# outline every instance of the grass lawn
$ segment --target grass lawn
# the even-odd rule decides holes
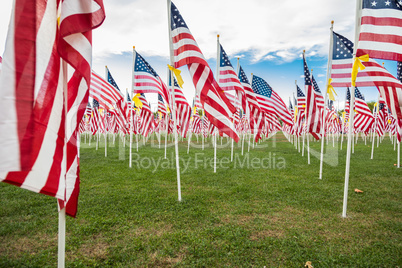
[[[119,139],[108,147],[108,157],[104,157],[104,144],[96,151],[93,139],[90,148],[82,137],[81,159],[81,188],[77,218],[67,218],[66,251],[66,267],[225,267],[303,267],[308,260],[315,267],[402,267],[402,169],[395,168],[397,154],[387,136],[374,153],[374,160],[370,160],[371,143],[358,140],[352,156],[349,188],[347,218],[341,218],[343,198],[346,149],[346,142],[341,150],[334,150],[330,141],[325,159],[323,179],[318,180],[319,158],[311,156],[311,164],[307,166],[307,156],[303,156],[279,133],[248,152],[246,142],[243,157],[239,147],[235,146],[234,162],[230,162],[230,147],[217,148],[218,165],[217,172],[213,173],[213,150],[210,145],[204,150],[192,147],[187,155],[187,140],[180,143],[182,203],[177,201],[177,185],[173,146],[167,149],[168,160],[164,160],[164,149],[149,144],[133,150],[133,168],[128,167],[129,143],[123,148]],[[55,267],[57,263],[57,243],[58,219],[56,199],[3,183],[0,186],[0,267]],[[320,142],[310,142],[312,152],[319,152]],[[361,194],[354,193],[355,188],[363,190]],[[198,144],[193,136],[194,144],[201,146],[201,138]]]

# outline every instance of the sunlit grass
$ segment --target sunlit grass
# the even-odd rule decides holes
[[[332,140],[328,146],[324,167],[323,180],[318,179],[319,159],[313,156],[308,166],[306,152],[304,158],[280,133],[249,151],[246,138],[243,157],[239,146],[235,145],[234,162],[230,162],[230,146],[217,149],[218,165],[217,172],[213,173],[213,150],[211,146],[204,149],[191,147],[187,155],[187,141],[180,142],[181,183],[182,201],[177,202],[177,185],[173,146],[167,147],[167,160],[164,159],[163,138],[160,150],[154,135],[138,152],[133,144],[133,168],[128,167],[128,141],[123,148],[121,140],[109,141],[108,155],[105,159],[103,142],[96,151],[93,139],[89,148],[82,137],[81,157],[81,188],[77,219],[67,218],[66,267],[101,266],[135,267],[198,266],[212,267],[233,266],[301,267],[310,260],[314,267],[401,267],[402,225],[401,185],[402,169],[395,169],[396,153],[387,137],[374,152],[374,160],[370,160],[371,143],[359,140],[352,155],[348,203],[348,218],[341,218],[344,183],[346,142],[341,150],[332,150]],[[1,218],[0,267],[55,267],[57,262],[57,206],[54,198],[36,194],[4,183],[0,184]],[[310,141],[312,151],[319,152],[321,143]],[[193,144],[201,146],[201,138],[192,137]],[[354,194],[354,188],[363,190],[363,194]]]

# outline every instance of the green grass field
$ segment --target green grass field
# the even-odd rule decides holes
[[[168,160],[163,160],[164,150],[152,147],[149,142],[133,152],[133,168],[128,167],[128,142],[125,149],[116,137],[116,144],[108,148],[108,157],[105,159],[103,144],[97,151],[93,140],[89,149],[82,138],[81,159],[81,188],[77,218],[67,218],[66,251],[66,267],[275,267],[303,267],[308,260],[315,267],[402,267],[402,169],[395,168],[396,154],[388,136],[374,152],[374,160],[370,160],[371,142],[364,143],[360,137],[352,156],[348,202],[348,218],[341,218],[343,198],[346,148],[345,142],[342,150],[333,150],[330,142],[322,180],[318,179],[319,159],[313,156],[310,163],[280,133],[247,152],[247,143],[242,157],[240,147],[235,147],[234,162],[230,163],[230,147],[217,149],[218,168],[215,174],[211,165],[214,151],[210,146],[204,150],[191,147],[188,155],[186,140],[180,143],[182,203],[177,201],[177,186],[175,165],[172,159],[175,147],[168,147]],[[1,216],[0,233],[0,267],[56,267],[57,261],[58,212],[55,199],[2,183],[0,187]],[[311,142],[311,148],[319,152],[320,142]],[[354,193],[355,188],[363,190],[361,194]]]

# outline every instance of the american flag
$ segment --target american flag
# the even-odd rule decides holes
[[[164,116],[166,116],[167,112],[167,110],[162,97],[159,93],[158,95],[158,111]]]
[[[154,117],[150,107],[147,100],[146,99],[144,93],[141,93],[139,97],[138,97],[142,104],[142,106],[140,116],[141,120],[141,124],[139,128],[139,131],[141,135],[146,136],[148,135],[150,130],[153,117]]]
[[[331,85],[334,87],[351,87],[351,75],[353,63],[353,50],[354,44],[349,40],[345,37],[337,33],[333,32],[333,43],[332,60],[331,75],[332,81]],[[361,87],[372,86],[376,86],[372,80],[368,74],[377,70],[371,68],[367,68],[367,69],[359,71],[357,77],[356,82],[356,86]]]
[[[323,109],[324,107],[324,99],[320,89],[319,88],[317,83],[313,75],[312,74],[311,78],[313,85],[315,97],[317,105],[319,109]]]
[[[231,120],[231,116],[235,111],[235,107],[231,105],[222,92],[222,90],[216,82],[213,76],[212,70],[210,68],[196,42],[179,11],[174,4],[170,2],[169,12],[170,21],[169,21],[174,52],[174,67],[179,68],[184,65],[187,65],[197,91],[196,95],[200,95],[200,99],[205,112],[208,116],[211,123],[215,125],[219,129],[220,135],[226,134],[237,142],[239,138],[235,130],[234,125]]]
[[[199,134],[201,131],[201,122],[202,124],[199,114],[197,110],[193,115],[193,119],[192,126],[193,133]]]
[[[173,78],[174,80],[175,103],[176,111],[175,109],[176,114],[177,122],[176,120],[177,125],[180,129],[180,133],[182,137],[186,137],[186,134],[188,130],[191,118],[191,108],[187,101],[187,100],[184,95],[175,78]],[[169,88],[171,88],[171,76],[170,74],[169,76]]]
[[[117,102],[121,99],[125,99],[124,98],[120,91],[109,83],[104,79],[92,70],[90,89],[89,92],[90,97],[91,97],[97,100],[102,108],[104,108],[108,109],[114,107]]]
[[[85,112],[85,116],[86,122],[88,122],[91,116],[92,110],[92,108],[90,103],[88,100],[87,106]]]
[[[160,77],[147,61],[137,52],[134,50],[135,58],[134,63],[134,69],[133,90],[134,94],[139,93],[159,93],[164,99],[166,103],[170,106],[171,104],[169,97],[168,91],[166,86],[163,82]]]
[[[376,121],[376,132],[377,132],[379,136],[383,136],[385,132],[385,127],[387,122],[388,116],[388,114],[385,102],[383,99],[380,99],[378,106],[378,109]]]
[[[386,103],[394,117],[402,120],[402,85],[401,81],[399,81],[383,67],[371,59],[367,62],[361,62],[367,68],[359,71],[356,82],[356,86],[376,86]],[[353,43],[344,37],[334,33],[334,47],[332,71],[331,77],[333,78],[332,86],[337,87],[351,86],[351,73],[353,62]],[[342,54],[336,54],[335,47],[336,37],[340,44],[343,44],[344,48],[347,47],[347,53],[347,59],[342,60],[335,60],[336,56]],[[339,50],[343,50],[341,46]],[[399,124],[402,125],[402,121]]]
[[[369,54],[370,58],[385,59],[387,60],[402,61],[402,1],[392,0],[363,0],[363,4],[361,12],[361,24],[359,36],[358,48],[356,54],[358,56]]]
[[[119,87],[118,86],[110,72],[109,68],[106,65],[106,74],[107,78],[106,80],[114,87],[118,90],[120,91]]]
[[[1,176],[0,180],[36,192],[56,197],[59,201],[59,209],[66,208],[67,215],[76,216],[79,188],[79,172],[76,142],[77,132],[87,104],[90,79],[92,55],[92,29],[102,24],[105,17],[102,0],[90,1],[84,13],[79,0],[62,1],[28,0],[29,1],[15,0],[13,8],[0,81],[0,104],[7,111],[0,115],[0,142],[1,146],[0,159],[6,159],[0,163]],[[60,11],[60,23],[58,27],[58,7]],[[64,101],[64,92],[69,98]],[[63,65],[61,59],[68,64]],[[62,77],[66,77],[67,81],[63,81]]]
[[[303,92],[299,87],[297,84],[297,107],[299,112],[304,112],[304,111],[306,107],[306,98]]]
[[[255,134],[255,140],[258,141],[261,137],[261,132],[264,126],[265,121],[264,117],[264,113],[261,109],[255,94],[244,71],[242,67],[240,65],[239,72],[239,80],[242,85],[245,92],[245,97],[247,100],[248,105],[250,110],[250,127],[252,131],[253,134]]]
[[[220,86],[222,90],[226,91],[231,90],[235,90],[236,92],[237,93],[244,94],[244,90],[234,69],[229,59],[229,58],[223,48],[222,45],[219,45],[220,50],[219,55],[220,53],[219,64],[219,86]]]
[[[296,128],[296,135],[300,136],[302,134],[303,126],[303,119],[305,118],[306,98],[303,92],[299,87],[300,86],[296,85],[297,96],[297,100],[295,100],[296,106],[296,118],[295,122]]]
[[[284,123],[290,125],[288,126],[293,126],[293,121],[292,117],[285,104],[281,98],[270,86],[265,80],[257,76],[253,75],[252,80],[252,89],[256,94],[256,98],[262,110],[268,113],[274,114],[280,118]]]
[[[123,125],[128,125],[129,109],[128,103],[126,102],[122,92],[121,92],[109,70],[107,66],[106,68],[106,70],[107,82],[108,82],[115,88],[118,90],[121,96],[121,97],[116,103],[116,107],[119,118]]]
[[[317,140],[321,138],[322,116],[316,100],[316,94],[312,91],[314,91],[312,82],[309,69],[306,62],[304,54],[303,55],[304,72],[305,80],[305,90],[307,95],[306,102],[306,109],[305,113],[307,124],[308,132],[312,134]]]
[[[371,111],[368,106],[358,88],[356,86],[355,91],[355,99],[354,108],[355,112],[354,121],[354,128],[356,131],[360,131],[364,133],[368,133],[369,130],[374,122],[374,117],[371,112]],[[349,105],[350,101],[350,94],[348,90],[347,98],[347,102]],[[348,104],[347,111],[350,112],[350,107]]]

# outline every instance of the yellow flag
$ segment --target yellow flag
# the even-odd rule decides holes
[[[134,101],[136,107],[138,107],[142,108],[143,104],[142,103],[139,99],[138,97],[140,96],[140,93],[137,93],[133,98],[132,100]]]
[[[366,62],[369,61],[369,55],[368,54],[358,57],[356,57],[352,68],[352,75],[351,73],[352,81],[352,86],[356,86],[355,82],[357,77],[358,69],[363,70],[365,69],[365,66],[360,62],[362,61]]]
[[[332,78],[329,78],[328,83],[328,85],[327,92],[330,100],[335,101],[334,93],[337,97],[337,94],[332,85],[331,86]]]
[[[181,89],[184,82],[181,76],[181,71],[178,69],[176,69],[172,66],[168,64],[168,68],[172,71],[173,71],[174,75],[176,76],[177,82]]]

